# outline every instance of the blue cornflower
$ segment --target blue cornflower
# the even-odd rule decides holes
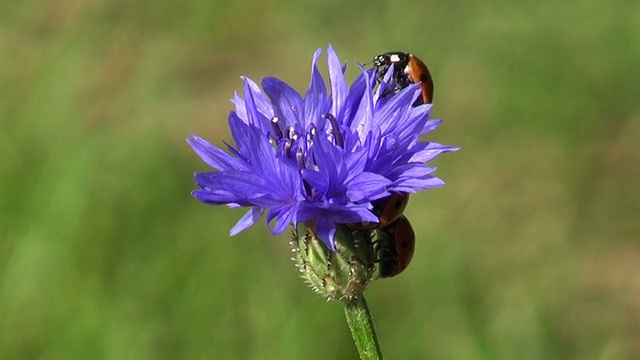
[[[225,204],[230,207],[251,207],[230,232],[234,235],[251,226],[266,212],[267,226],[273,234],[282,233],[291,224],[314,221],[318,237],[331,249],[335,249],[336,224],[363,223],[378,223],[378,218],[372,211],[372,202],[395,193],[411,193],[444,185],[442,180],[432,175],[435,168],[424,165],[442,152],[454,151],[459,148],[431,142],[421,142],[418,138],[438,127],[441,121],[429,119],[431,104],[412,106],[420,93],[418,85],[412,85],[389,97],[386,90],[393,67],[378,87],[375,72],[360,67],[360,74],[349,88],[344,77],[346,66],[342,66],[333,48],[329,45],[327,52],[330,94],[316,64],[321,53],[321,48],[313,54],[310,85],[304,97],[281,80],[269,77],[262,80],[262,89],[250,79],[244,78],[244,99],[236,93],[233,100],[236,110],[230,112],[228,121],[236,146],[227,145],[229,154],[195,135],[187,141],[198,155],[216,171],[196,173],[195,178],[199,189],[191,193],[200,201],[210,204]]]

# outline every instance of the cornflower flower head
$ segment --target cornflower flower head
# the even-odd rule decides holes
[[[456,151],[457,147],[419,140],[419,137],[436,129],[442,121],[429,119],[431,104],[413,106],[420,93],[418,84],[410,85],[389,96],[387,89],[391,82],[392,66],[382,80],[378,82],[375,72],[359,66],[360,75],[348,87],[345,77],[346,65],[342,65],[333,47],[327,49],[328,87],[317,66],[322,49],[315,51],[312,60],[310,84],[304,96],[276,77],[263,78],[260,88],[253,80],[244,77],[244,97],[236,93],[232,101],[235,106],[228,119],[235,146],[227,144],[228,153],[193,134],[187,141],[196,153],[215,170],[194,174],[199,189],[191,193],[200,201],[208,204],[225,205],[231,208],[248,207],[248,211],[230,231],[234,235],[251,226],[265,213],[269,231],[279,235],[291,225],[309,224],[314,236],[321,240],[328,249],[335,253],[337,225],[375,224],[380,221],[371,204],[395,193],[407,194],[444,185],[442,180],[433,175],[435,168],[425,164],[443,152]]]

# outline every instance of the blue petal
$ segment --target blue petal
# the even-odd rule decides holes
[[[234,236],[251,226],[262,216],[264,210],[258,207],[252,207],[236,224],[230,231],[230,236]]]
[[[436,129],[442,122],[442,120],[438,119],[433,119],[435,120],[430,120],[426,122],[424,128],[420,131],[420,135],[423,135]]]
[[[378,217],[372,213],[368,206],[363,204],[359,205],[354,204],[346,206],[345,214],[348,210],[349,215],[344,214],[345,222],[339,221],[337,223],[348,223],[369,222],[378,223]]]
[[[373,120],[373,108],[374,110],[373,94],[371,90],[372,86],[372,79],[364,68],[360,68],[364,82],[365,90],[358,105],[356,112],[353,116],[356,121],[355,121],[350,124],[350,128],[357,131],[362,134],[365,134],[372,130],[374,125]]]
[[[302,169],[302,175],[303,179],[313,188],[317,190],[322,193],[325,193],[327,188],[329,187],[329,178],[325,174],[318,171],[314,171],[306,169]]]
[[[231,133],[236,143],[237,148],[239,154],[247,155],[252,153],[252,145],[249,138],[249,127],[235,112],[231,112],[229,115],[228,121]]]
[[[337,114],[334,114],[337,118],[342,120],[344,126],[348,127],[354,132],[358,132],[362,129],[359,125],[360,121],[357,117],[357,110],[360,104],[360,99],[366,91],[370,91],[370,88],[366,88],[369,83],[366,82],[367,75],[361,73],[354,81],[351,85],[343,106]]]
[[[391,181],[384,176],[369,172],[365,172],[357,175],[349,184],[349,190],[347,191],[347,195],[351,201],[355,202],[370,201],[378,199],[389,195],[389,192],[386,190],[389,185],[391,185]]]
[[[244,82],[245,90],[248,85],[253,96],[254,102],[258,112],[263,115],[267,119],[271,119],[274,115],[272,104],[254,81],[245,77],[240,77]],[[247,113],[247,106],[245,101],[236,91],[232,100],[231,101],[235,106],[235,110],[239,118],[241,118],[245,123],[249,123]]]
[[[302,108],[303,110],[303,101],[300,95],[292,88],[287,84],[276,78],[268,77],[262,80],[262,85],[265,92],[273,104],[275,116],[284,121],[287,125],[305,124],[304,119],[300,119]]]
[[[258,85],[252,80],[246,77],[241,77],[245,83],[245,87],[248,86],[252,93],[256,109],[268,119],[270,119],[274,116],[273,107],[269,99],[262,91]]]
[[[217,205],[221,205],[230,203],[239,204],[234,201],[237,199],[233,194],[224,193],[220,190],[195,190],[190,193],[196,198],[196,199],[204,203]],[[239,205],[243,206],[247,206],[252,205],[247,202],[243,202]]]
[[[375,116],[373,120],[375,124],[381,131],[385,135],[389,130],[393,130],[398,126],[404,126],[405,124],[397,120],[404,118],[406,113],[411,110],[405,105],[414,100],[414,98],[418,96],[420,92],[420,88],[416,85],[411,85],[392,97],[381,106],[379,106],[376,110]]]
[[[388,91],[389,85],[391,85],[393,76],[394,74],[395,66],[392,62],[384,76],[382,81],[379,85],[377,90],[374,95],[374,99],[377,101],[381,101],[381,99],[385,96]],[[377,70],[374,69],[373,76],[378,77]]]
[[[442,153],[449,152],[458,151],[460,147],[445,145],[433,142],[427,142],[423,149],[413,154],[414,155],[410,158],[410,162],[416,162],[425,163],[433,159]]]
[[[306,123],[318,123],[324,113],[326,113],[326,106],[327,92],[325,83],[316,64],[322,50],[318,49],[313,56],[311,78],[309,87],[304,99],[304,118]]]
[[[284,232],[291,223],[295,223],[295,218],[296,212],[294,207],[288,207],[281,210],[275,225],[272,231],[275,234],[280,234]]]
[[[258,111],[256,103],[256,98],[260,98],[262,94],[261,92],[255,93],[251,83],[253,82],[245,80],[244,84],[244,88],[246,109],[247,118],[245,120],[248,125],[252,125],[258,128],[265,134],[271,129],[270,120]]]
[[[394,183],[390,188],[394,191],[408,192],[412,193],[418,191],[441,186],[445,183],[431,175],[436,169],[435,167],[429,167],[419,164],[409,164],[404,166],[397,168],[392,176]]]
[[[272,194],[272,187],[267,184],[261,177],[253,173],[229,171],[219,172],[196,173],[196,182],[199,187],[209,193],[206,202],[219,203],[231,202],[245,204],[262,205],[264,196]]]
[[[329,219],[322,217],[316,218],[316,230],[318,238],[324,242],[331,251],[335,251],[336,250],[334,241],[336,230],[335,224]]]
[[[341,156],[341,150],[339,149],[322,136],[317,136],[314,141],[313,154],[314,159],[319,171],[323,173],[328,178],[329,182],[328,186],[326,190],[328,195],[337,192],[337,187],[341,186],[344,179],[343,175],[344,171],[344,167],[343,156]]]
[[[340,65],[340,61],[332,46],[330,44],[327,50],[327,63],[330,82],[332,106],[330,112],[336,117],[340,115],[340,112],[343,107],[347,93],[347,87],[344,72]]]
[[[423,190],[436,188],[444,186],[446,183],[439,178],[432,176],[423,179],[419,179],[411,178],[401,182],[393,188],[394,191],[401,192],[412,193]]]
[[[205,140],[193,134],[191,139],[186,140],[199,157],[206,163],[213,168],[220,170],[246,170],[247,166],[241,161],[232,157],[220,149],[212,145]]]

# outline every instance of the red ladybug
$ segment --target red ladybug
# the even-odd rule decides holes
[[[409,193],[392,193],[389,196],[372,202],[373,207],[372,212],[377,216],[379,221],[377,223],[369,222],[364,222],[351,225],[359,229],[379,229],[388,226],[402,215],[409,201]]]
[[[378,227],[382,228],[392,223],[402,215],[409,201],[409,193],[392,193],[391,195],[381,200],[375,201],[373,202],[374,212],[378,215],[379,221]]]
[[[378,270],[380,278],[387,278],[395,276],[399,274],[407,268],[413,256],[415,245],[415,233],[408,219],[403,215],[387,227],[382,228],[376,231],[377,235],[376,251],[379,264]]]
[[[416,83],[420,83],[420,87],[422,92],[421,101],[416,105],[432,103],[434,90],[434,83],[428,68],[422,60],[410,53],[400,52],[389,52],[376,56],[373,60],[373,64],[377,71],[377,79],[380,83],[392,63],[394,66],[393,80],[397,83],[398,91],[412,84]]]

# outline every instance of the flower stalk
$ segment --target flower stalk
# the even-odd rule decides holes
[[[374,323],[366,301],[364,295],[359,296],[359,297],[343,301],[344,312],[356,346],[362,360],[371,360],[382,359],[383,357],[377,336]]]

